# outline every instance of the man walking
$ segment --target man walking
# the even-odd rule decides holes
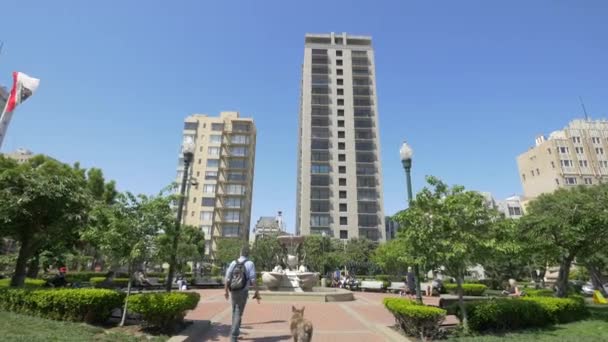
[[[228,299],[230,293],[232,309],[232,318],[231,341],[237,341],[240,332],[241,320],[248,297],[248,291],[251,286],[255,292],[253,298],[257,299],[259,304],[260,298],[256,283],[256,277],[255,266],[253,262],[248,260],[249,252],[248,246],[244,246],[241,250],[240,257],[231,263],[226,272],[225,279],[225,298]]]

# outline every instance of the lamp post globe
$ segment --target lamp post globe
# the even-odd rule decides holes
[[[185,136],[182,144],[183,164],[184,165],[180,190],[180,196],[178,202],[178,209],[175,224],[175,229],[172,246],[170,263],[169,264],[169,270],[166,283],[166,291],[170,293],[177,265],[177,251],[182,219],[186,188],[188,181],[189,168],[194,155],[195,147],[194,139],[190,136]]]

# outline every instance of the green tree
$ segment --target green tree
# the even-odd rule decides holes
[[[222,265],[226,265],[235,260],[240,256],[240,249],[248,243],[240,238],[219,238],[216,242],[216,261]]]
[[[265,235],[256,239],[252,246],[251,255],[251,259],[255,264],[257,269],[261,271],[263,270],[268,271],[272,270],[274,266],[281,263],[283,259],[283,251],[277,239],[277,235]]]
[[[379,246],[374,252],[371,259],[382,269],[383,273],[391,275],[401,275],[405,273],[407,265],[412,261],[408,259],[408,254],[404,248],[404,244],[399,240],[393,239]]]
[[[124,325],[132,281],[133,273],[138,265],[150,258],[154,248],[154,243],[158,234],[171,230],[174,220],[174,214],[171,207],[172,197],[161,194],[157,196],[134,195],[128,192],[119,195],[113,205],[96,207],[92,214],[92,222],[83,235],[84,239],[93,243],[114,262],[128,267],[129,279],[121,324]]]
[[[456,278],[459,298],[459,305],[463,315],[463,325],[467,330],[468,324],[463,298],[462,285],[468,267],[479,264],[493,251],[496,241],[488,238],[497,216],[496,212],[486,206],[483,196],[476,192],[466,190],[461,186],[454,186],[450,187],[435,177],[426,177],[429,186],[420,191],[410,205],[409,209],[399,213],[394,217],[402,228],[398,233],[398,240],[403,245],[399,248],[404,251],[412,262],[421,266],[440,265],[445,267],[448,273]]]
[[[592,257],[596,251],[605,250],[608,242],[608,184],[603,184],[591,187],[582,186],[571,188],[561,188],[550,194],[544,194],[529,203],[526,214],[521,220],[521,232],[522,240],[528,243],[530,248],[543,255],[548,261],[559,265],[559,270],[557,282],[557,297],[563,297],[567,295],[569,273],[571,265],[576,258]]]
[[[80,172],[76,169],[44,156],[36,156],[25,163],[19,164],[0,156],[0,235],[11,238],[19,242],[20,246],[15,268],[15,272],[11,281],[11,286],[22,286],[26,275],[26,268],[28,260],[46,244],[60,243],[71,240],[86,222],[90,206],[91,198],[86,188],[86,181]]]
[[[177,269],[180,273],[186,271],[186,266],[189,261],[194,263],[202,261],[205,251],[205,240],[204,233],[199,229],[193,226],[182,226],[178,242],[177,257]],[[161,262],[170,260],[172,251],[173,235],[166,233],[156,236],[156,259]]]

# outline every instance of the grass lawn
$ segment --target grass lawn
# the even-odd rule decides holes
[[[35,317],[0,311],[0,340],[8,342],[19,341],[27,342],[58,341],[84,341],[107,342],[113,341],[122,342],[141,342],[146,341],[157,342],[166,341],[168,337],[156,337],[150,340],[143,336],[136,337],[117,330],[118,328],[107,330],[102,328],[81,323],[64,322],[56,321]]]
[[[450,341],[467,342],[480,342],[517,341],[543,342],[548,341],[574,341],[578,342],[597,341],[608,341],[608,306],[589,305],[592,316],[586,320],[567,324],[559,325],[544,329],[528,330],[498,335],[488,335],[469,337],[451,338]]]

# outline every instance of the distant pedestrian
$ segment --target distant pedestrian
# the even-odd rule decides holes
[[[228,299],[230,293],[232,309],[232,318],[231,341],[237,341],[240,331],[241,321],[248,297],[248,291],[251,286],[255,292],[252,298],[257,299],[259,304],[260,299],[259,292],[256,285],[256,274],[254,262],[248,260],[249,252],[248,246],[244,246],[241,250],[241,256],[236,260],[231,263],[226,272],[225,277],[225,298]]]
[[[407,286],[406,293],[412,296],[416,293],[415,275],[412,269],[412,267],[408,267],[408,271],[406,275],[406,280]]]

